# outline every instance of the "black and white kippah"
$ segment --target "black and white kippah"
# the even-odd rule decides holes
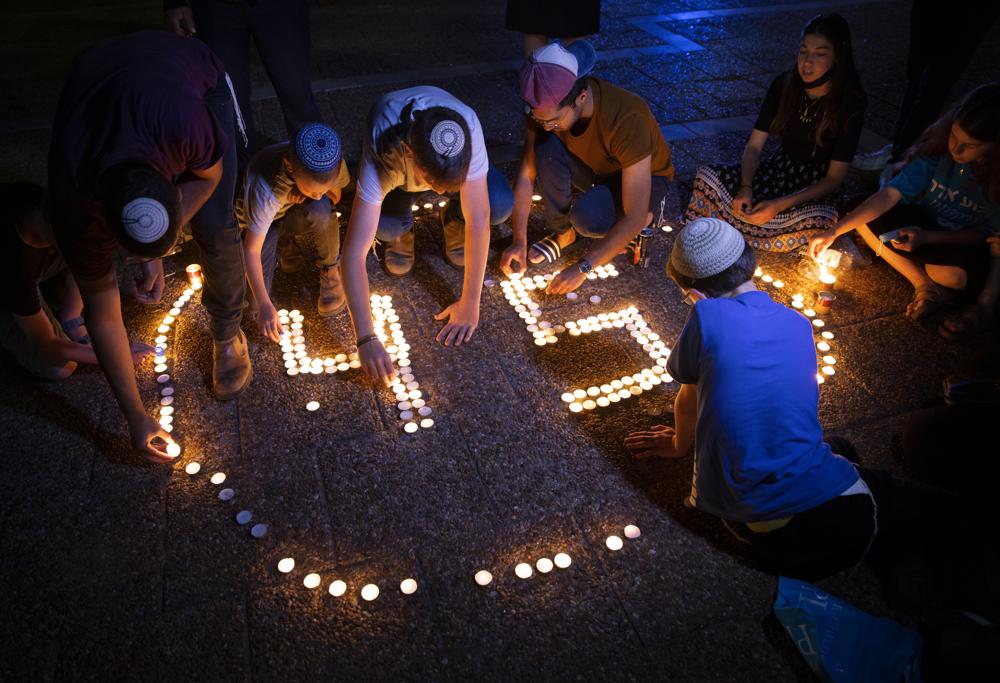
[[[445,157],[452,157],[462,152],[465,145],[465,135],[463,129],[456,121],[450,120],[443,120],[436,124],[432,129],[430,135],[430,141],[433,148],[437,153]]]
[[[139,197],[128,202],[122,209],[121,218],[125,232],[133,239],[140,243],[146,244],[154,242],[159,239],[167,232],[170,222],[168,211],[161,202],[153,198]]]
[[[341,141],[336,132],[328,126],[318,123],[311,123],[302,127],[295,136],[295,151],[299,160],[306,169],[313,172],[327,172],[335,168],[341,160]]]

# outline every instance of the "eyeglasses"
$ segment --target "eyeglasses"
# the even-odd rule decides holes
[[[561,126],[559,122],[565,117],[567,111],[563,111],[557,116],[550,119],[540,119],[534,115],[530,106],[525,105],[525,114],[528,116],[545,130],[550,131],[559,130]]]

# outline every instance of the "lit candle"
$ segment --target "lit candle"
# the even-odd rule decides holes
[[[826,365],[821,369],[822,373],[829,376],[833,376],[835,374],[835,370],[832,366]]]
[[[367,584],[362,588],[361,595],[362,598],[367,601],[374,601],[379,595],[379,589],[377,585],[371,584]]]
[[[175,458],[179,456],[181,452],[181,446],[175,442],[171,442],[167,444],[166,451],[167,455],[173,458]]]
[[[821,333],[822,337],[827,340],[831,340],[834,339],[834,333],[833,333],[829,331],[825,331]]]
[[[562,569],[568,568],[571,564],[571,558],[568,554],[564,553],[557,553],[554,558],[554,564],[558,567]]]
[[[767,283],[771,283],[773,281],[773,277],[770,275],[763,275],[761,278],[763,282]]]
[[[347,589],[347,586],[345,582],[341,580],[334,580],[330,585],[328,590],[330,594],[335,597],[339,597],[344,595]]]
[[[317,410],[320,406],[319,401],[311,401],[306,404],[306,409],[311,412]]]
[[[493,578],[492,574],[488,571],[484,570],[480,570],[475,573],[474,578],[475,582],[480,586],[485,586],[491,583]]]
[[[569,404],[569,410],[574,413],[578,413],[582,411],[583,407],[581,403],[577,402],[572,402],[574,403]]]
[[[213,485],[219,485],[223,483],[226,479],[225,473],[221,472],[217,472],[212,475],[210,480]]]
[[[606,545],[610,550],[615,551],[620,550],[623,546],[623,542],[621,538],[615,535],[612,535],[606,538]]]
[[[533,194],[535,195],[532,195],[532,201],[537,202],[542,200],[542,196],[537,194]]]
[[[530,564],[524,563],[519,563],[515,568],[515,573],[519,578],[524,579],[531,578],[533,571]]]
[[[431,428],[434,424],[434,420],[431,418],[426,418],[420,421],[420,427],[426,429]]]
[[[553,562],[549,559],[544,557],[537,560],[536,565],[537,570],[541,573],[545,574],[550,572],[553,568]]]
[[[411,578],[407,578],[402,581],[400,585],[400,589],[403,594],[408,595],[413,594],[417,589],[417,582]]]
[[[831,347],[828,343],[824,342],[818,342],[817,347],[821,352],[825,352],[829,351]]]
[[[404,431],[407,433],[413,433],[419,430],[419,426],[414,422],[407,422],[404,426]]]
[[[624,529],[624,533],[627,539],[633,539],[638,538],[641,534],[640,530],[637,526],[629,524]]]
[[[822,359],[824,363],[828,365],[832,365],[836,364],[836,358],[831,355],[825,355]]]
[[[185,468],[186,473],[192,476],[200,472],[201,467],[200,463],[196,462],[190,462]]]
[[[321,578],[319,574],[314,573],[310,573],[305,576],[303,580],[304,586],[309,589],[313,589],[319,586],[321,582]]]
[[[295,562],[293,558],[285,558],[280,560],[277,566],[279,572],[284,573],[288,573],[292,571],[295,566]]]

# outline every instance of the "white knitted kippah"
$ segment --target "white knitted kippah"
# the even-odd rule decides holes
[[[122,208],[121,219],[126,233],[138,242],[146,244],[154,242],[164,235],[169,227],[169,215],[162,203],[153,198],[140,197],[129,202]]]
[[[735,263],[743,253],[746,243],[742,234],[731,225],[717,218],[701,217],[690,222],[678,233],[670,257],[670,262],[676,271],[685,276],[697,280],[717,275]]]

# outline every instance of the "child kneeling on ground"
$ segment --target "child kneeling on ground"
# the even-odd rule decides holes
[[[258,324],[262,333],[275,341],[279,340],[280,330],[276,308],[271,301],[270,292],[277,259],[279,232],[299,233],[309,229],[314,235],[320,273],[320,282],[317,308],[320,316],[329,317],[343,309],[346,304],[339,264],[340,248],[339,222],[333,208],[351,177],[343,160],[340,140],[334,129],[319,123],[311,123],[302,127],[291,142],[276,143],[261,150],[250,160],[243,193],[236,201],[236,215],[241,229],[245,230],[244,247],[247,276],[258,310]]]
[[[858,564],[867,554],[877,530],[875,500],[853,464],[830,449],[818,421],[817,361],[810,322],[799,313],[773,301],[767,293],[757,290],[752,280],[756,265],[754,252],[737,229],[716,218],[698,218],[689,223],[678,235],[668,263],[668,272],[694,306],[669,358],[668,371],[681,386],[675,402],[675,428],[659,425],[648,431],[631,433],[624,443],[637,456],[683,457],[695,444],[694,475],[688,505],[721,518],[734,535],[747,542],[769,571],[812,581]],[[837,449],[842,453],[853,451],[846,439]]]

